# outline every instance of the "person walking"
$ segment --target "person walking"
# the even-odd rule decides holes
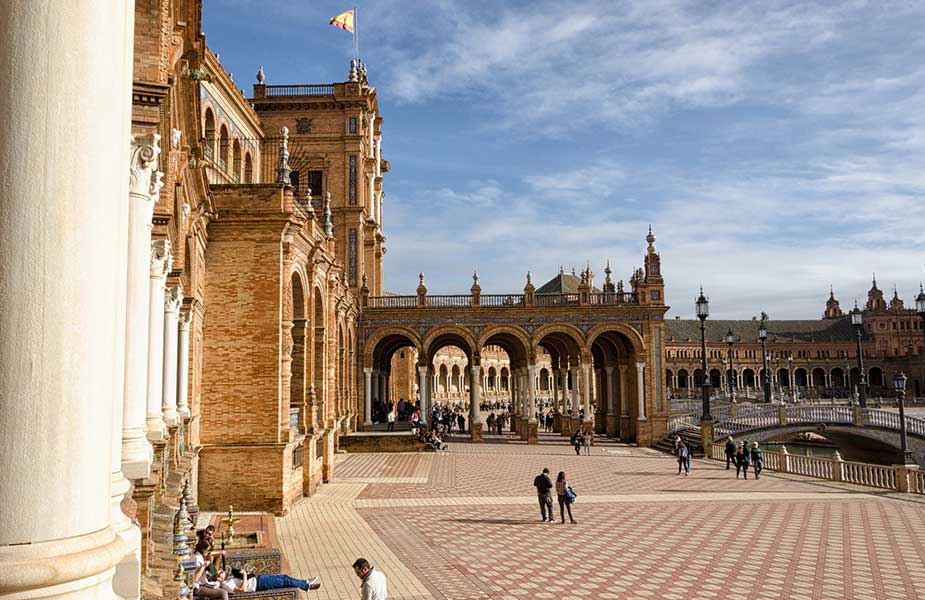
[[[580,429],[577,429],[571,438],[571,442],[574,447],[576,454],[580,456],[581,450],[583,443],[583,436]]]
[[[591,447],[593,440],[593,431],[588,431],[583,434],[582,442],[584,451],[586,455],[591,456]]]
[[[394,432],[395,428],[396,415],[394,411],[390,411],[387,415],[388,426],[387,427],[387,431]]]
[[[362,580],[361,589],[361,600],[387,600],[387,581],[385,576],[379,569],[372,567],[368,561],[364,558],[359,558],[352,564],[355,574]]]
[[[547,522],[547,510],[548,512],[548,522],[554,522],[553,505],[551,492],[553,488],[553,484],[549,476],[550,470],[544,467],[541,474],[536,476],[533,483],[537,491],[538,500],[540,507],[542,521]]]
[[[678,475],[681,475],[683,469],[685,476],[690,476],[690,450],[682,440],[678,446],[677,452],[678,470]]]
[[[726,470],[730,470],[730,465],[734,462],[735,458],[736,450],[736,446],[732,436],[729,436],[725,444]]]
[[[560,511],[561,523],[565,524],[565,512],[568,512],[569,519],[572,524],[576,523],[573,517],[571,508],[572,502],[572,496],[574,495],[568,482],[564,471],[560,471],[557,476],[555,487]]]
[[[747,477],[750,460],[749,452],[743,443],[737,447],[736,454],[736,470],[737,480],[740,471],[742,472],[743,478],[747,480]]]
[[[763,455],[758,442],[753,442],[750,454],[751,461],[753,466],[755,479],[760,479],[760,475],[763,469]]]

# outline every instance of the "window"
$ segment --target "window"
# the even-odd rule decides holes
[[[253,183],[253,165],[251,155],[248,153],[246,153],[244,163],[244,183]]]
[[[292,170],[289,175],[291,184],[295,195],[298,196],[300,192],[299,188],[300,180],[300,173],[296,170]]]
[[[352,205],[356,205],[357,201],[357,156],[352,154],[349,158],[349,203]]]
[[[356,134],[357,132],[357,118],[355,117],[350,117],[349,119],[348,132],[351,134]]]
[[[311,188],[312,198],[315,200],[319,200],[322,205],[324,200],[323,179],[323,171],[317,170],[309,170],[307,174],[307,185]]]
[[[656,290],[655,290],[651,292],[651,300],[655,301],[660,300],[660,291]]]
[[[229,136],[227,127],[223,124],[220,130],[220,137],[219,142],[220,142],[219,165],[222,170],[226,170],[228,165],[229,143]]]

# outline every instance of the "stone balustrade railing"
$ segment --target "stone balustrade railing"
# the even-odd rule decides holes
[[[589,293],[584,296],[575,293],[529,294],[485,294],[475,293],[464,295],[429,295],[425,293],[415,296],[363,296],[362,300],[364,309],[422,308],[427,309],[484,307],[497,308],[521,308],[571,306],[604,306],[638,304],[638,296],[634,293]]]
[[[783,446],[780,452],[763,451],[763,467],[767,470],[865,486],[907,493],[925,494],[925,472],[921,471],[917,465],[895,465],[891,466],[845,461],[837,454],[833,459],[791,454]],[[713,443],[711,449],[710,458],[725,462],[725,449],[724,444]]]
[[[714,441],[731,435],[754,430],[811,423],[836,424],[860,427],[873,427],[897,431],[901,430],[899,414],[893,411],[845,406],[789,405],[745,404],[741,405],[722,405],[711,410],[715,419],[714,428]],[[693,410],[687,413],[670,417],[668,423],[668,433],[673,433],[686,427],[698,427],[700,410]],[[905,416],[907,434],[925,439],[925,419]]]

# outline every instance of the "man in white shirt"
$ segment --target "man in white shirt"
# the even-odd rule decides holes
[[[366,559],[362,558],[358,558],[353,564],[354,571],[361,580],[361,600],[387,600],[387,583],[385,575],[380,571],[372,567]]]

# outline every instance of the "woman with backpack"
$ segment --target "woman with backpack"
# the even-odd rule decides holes
[[[683,468],[685,476],[689,476],[690,472],[690,450],[682,440],[678,445],[677,451],[678,469],[678,475],[680,475]]]
[[[576,523],[572,515],[571,506],[575,496],[570,485],[566,479],[566,475],[564,471],[559,471],[555,484],[560,513],[561,523],[565,524],[565,512],[567,511],[571,523],[574,524]]]

